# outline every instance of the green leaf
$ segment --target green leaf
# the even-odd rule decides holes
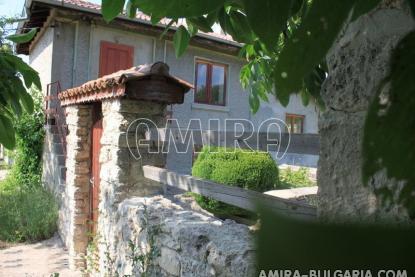
[[[203,16],[199,16],[201,17],[197,17],[189,18],[186,20],[195,26],[202,31],[208,33],[213,31],[211,28],[211,24],[206,17]]]
[[[264,81],[259,81],[254,83],[252,89],[256,91],[255,93],[257,94],[259,98],[265,102],[269,102],[268,93],[264,84]]]
[[[103,17],[106,22],[109,22],[118,16],[123,10],[125,2],[125,0],[102,0],[102,10],[101,10]]]
[[[170,29],[171,27],[176,21],[171,19],[167,25],[167,27],[166,25],[162,33],[159,38],[160,40],[163,39],[163,38],[167,33]]]
[[[352,276],[352,270],[381,270],[387,269],[402,270],[407,270],[407,276],[415,276],[415,264],[411,254],[415,246],[414,226],[397,225],[387,226],[379,224],[329,224],[318,221],[309,221],[290,218],[262,208],[259,211],[260,215],[261,227],[258,233],[257,248],[257,264],[258,272],[254,276],[269,276],[268,271],[299,270],[299,276],[312,276],[308,270],[322,270],[317,274],[323,277],[323,269],[332,273],[336,270],[342,270],[341,276]],[[362,275],[360,271],[358,276],[379,276],[375,271],[370,275],[363,271]],[[261,270],[265,271],[265,275],[259,275]],[[329,274],[325,276],[334,276],[338,274]],[[349,270],[349,274],[345,274],[345,270]],[[292,271],[290,276],[296,276]]]
[[[303,84],[304,88],[300,91],[306,90],[308,94],[312,96],[312,97],[315,101],[317,105],[321,110],[325,110],[325,105],[321,97],[321,88],[322,84],[326,78],[326,73],[323,69],[318,66],[312,71],[312,72],[305,77],[303,81],[304,85]]]
[[[173,41],[175,49],[175,53],[177,58],[181,57],[187,48],[190,40],[190,35],[186,28],[185,27],[181,25],[177,30],[173,38]]]
[[[302,89],[300,92],[300,96],[301,96],[302,103],[304,106],[308,106],[310,100],[310,96],[306,89]]]
[[[287,107],[287,106],[289,103],[290,98],[290,94],[285,92],[285,91],[280,90],[276,87],[275,95],[277,100],[278,100],[283,107]]]
[[[406,1],[410,3],[408,3],[411,10],[412,15],[415,20],[415,1],[413,0],[408,0]]]
[[[323,59],[336,38],[339,32],[353,7],[354,1],[314,0],[309,10],[300,26],[293,33],[291,37],[287,42],[281,52],[275,68],[274,78],[278,99],[287,99],[289,94],[293,93],[301,89],[304,77],[312,71]]]
[[[286,27],[286,23],[292,7],[292,0],[244,0],[245,11],[250,25],[255,34],[262,40],[270,51],[277,46],[279,35]]]
[[[373,9],[379,4],[381,0],[357,0],[355,5],[353,9],[353,14],[351,20],[352,21],[356,20],[356,19],[362,15],[367,13]]]
[[[15,145],[15,131],[12,124],[11,120],[2,114],[0,112],[0,144],[3,144],[6,148],[11,149],[13,149]]]
[[[197,34],[198,30],[198,28],[187,20],[186,19],[187,27],[188,31],[191,37]]]
[[[32,98],[27,92],[20,79],[18,78],[13,78],[12,82],[13,84],[14,89],[20,100],[23,106],[28,113],[33,113],[34,107],[33,99]]]
[[[28,32],[20,34],[14,34],[6,37],[6,39],[7,39],[16,43],[25,43],[30,41],[33,39],[37,32],[37,28],[33,28]]]
[[[128,0],[127,4],[126,5],[126,9],[127,15],[131,18],[135,18],[137,13],[137,8],[135,4],[135,1],[133,0]]]
[[[234,11],[232,10],[229,14],[229,24],[230,22],[232,28],[230,33],[232,37],[236,40],[240,42],[247,43],[253,43],[255,39],[255,36],[249,24],[246,16],[240,12],[238,11]]]
[[[152,15],[150,21],[151,19],[151,23],[154,25],[158,24],[162,18],[161,16]]]
[[[293,0],[292,3],[291,12],[290,10],[290,15],[293,16],[297,14],[301,9],[303,5],[304,0]]]
[[[243,89],[247,89],[250,81],[251,75],[250,65],[248,64],[247,64],[243,66],[242,67],[240,71],[240,81]]]
[[[415,30],[399,41],[391,57],[391,65],[389,74],[382,84],[369,108],[365,124],[363,142],[363,181],[368,186],[373,175],[385,168],[388,178],[404,182],[402,190],[393,185],[381,189],[373,188],[376,194],[382,197],[388,198],[396,203],[391,197],[399,191],[399,201],[408,211],[411,218],[415,218],[415,172],[413,167],[415,163],[415,118],[414,114],[415,108],[415,80],[414,76],[415,68],[415,63],[411,62],[415,60]]]
[[[258,111],[260,104],[259,98],[258,97],[253,90],[249,95],[249,105],[250,103],[251,112],[254,114]]]
[[[20,58],[11,54],[3,53],[3,58],[7,61],[12,68],[14,68],[21,73],[25,82],[25,87],[29,88],[34,84],[40,91],[41,89],[41,84],[39,76],[37,72],[28,65]]]
[[[415,18],[415,1],[413,0],[406,0],[409,2],[409,6],[411,10],[412,14],[412,17]]]

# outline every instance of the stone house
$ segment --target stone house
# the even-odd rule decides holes
[[[160,38],[165,26],[163,21],[156,26],[151,25],[150,19],[143,14],[138,14],[134,20],[122,15],[108,25],[101,17],[99,5],[80,0],[27,0],[24,12],[28,19],[21,27],[39,27],[39,32],[32,42],[17,45],[17,53],[29,55],[30,65],[40,73],[44,94],[56,94],[58,90],[63,90],[74,87],[109,73],[141,64],[147,64],[162,61],[168,64],[172,74],[189,81],[196,86],[195,90],[185,96],[184,104],[169,107],[169,117],[177,119],[180,127],[184,128],[188,126],[190,119],[200,119],[203,131],[208,129],[208,119],[216,119],[220,121],[218,129],[222,131],[226,119],[240,119],[251,120],[255,129],[266,119],[274,117],[286,122],[293,133],[302,133],[310,136],[312,141],[318,141],[317,129],[318,110],[313,103],[306,107],[302,105],[300,97],[293,95],[289,105],[285,108],[271,96],[270,103],[263,103],[259,112],[253,116],[250,111],[247,92],[243,90],[239,81],[239,72],[245,61],[238,57],[241,45],[222,33],[199,33],[191,40],[190,47],[180,59],[176,58],[172,42],[173,31]],[[308,153],[288,152],[280,163],[284,163],[316,167],[318,158],[318,147]],[[192,150],[184,154],[171,153],[166,166],[177,171],[189,173],[192,163]],[[217,93],[210,93],[215,85],[218,89]]]

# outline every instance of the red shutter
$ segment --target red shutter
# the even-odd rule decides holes
[[[110,74],[117,71],[130,68],[133,66],[134,52],[134,48],[131,46],[102,41],[100,48],[100,60],[99,73],[99,77]]]

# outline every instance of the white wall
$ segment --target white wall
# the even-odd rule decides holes
[[[318,133],[318,119],[319,113],[318,109],[313,101],[310,101],[309,106],[304,106],[301,99],[300,95],[293,94],[290,98],[289,104],[284,108],[280,103],[273,95],[269,95],[269,103],[265,102],[261,100],[261,104],[260,108],[256,114],[251,116],[251,118],[255,125],[259,125],[263,121],[270,117],[274,117],[280,119],[285,122],[286,116],[287,113],[292,114],[304,115],[303,133],[314,134]]]
[[[54,35],[54,28],[48,28],[42,37],[34,47],[31,52],[29,56],[29,63],[38,73],[39,71],[39,76],[41,80],[43,93],[45,93],[47,84],[51,82],[52,68],[53,41]]]

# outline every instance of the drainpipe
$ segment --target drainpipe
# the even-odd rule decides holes
[[[157,39],[155,38],[153,38],[153,53],[152,62],[155,63],[156,61],[156,55],[157,43]]]
[[[90,27],[89,43],[88,60],[87,77],[88,82],[90,79],[91,81],[91,57],[93,49],[93,33],[95,29],[95,23],[92,21],[91,20]]]
[[[75,26],[74,45],[73,61],[72,78],[72,87],[76,86],[75,85],[76,78],[77,60],[78,52],[77,48],[78,44],[79,24],[79,21],[75,21],[77,22],[74,22]]]

